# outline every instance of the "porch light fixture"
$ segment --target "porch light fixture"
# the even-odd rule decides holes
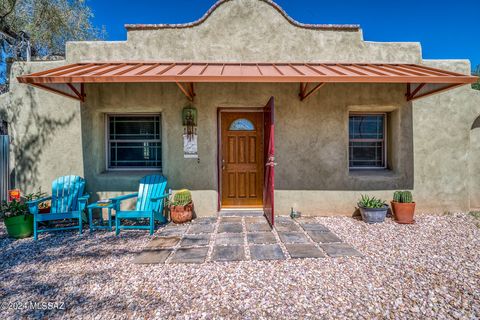
[[[183,125],[185,128],[184,132],[190,140],[196,132],[195,128],[197,125],[197,109],[191,106],[186,106],[182,111],[182,121]]]

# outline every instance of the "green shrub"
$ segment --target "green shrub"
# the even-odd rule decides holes
[[[0,217],[2,218],[6,218],[24,215],[29,213],[28,207],[26,203],[22,200],[18,201],[14,198],[11,202],[3,201],[0,205]]]
[[[479,79],[476,83],[472,84],[472,88],[478,90],[480,90],[480,81]]]
[[[472,88],[478,90],[480,90],[480,78],[479,78],[476,83],[472,84]],[[472,74],[478,76],[480,77],[480,65],[478,65],[475,72]]]

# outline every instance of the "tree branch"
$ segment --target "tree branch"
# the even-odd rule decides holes
[[[7,11],[4,15],[0,16],[0,20],[3,24],[3,22],[7,16],[11,14],[14,10],[16,6],[17,0],[12,0],[11,2],[11,6],[10,10]]]

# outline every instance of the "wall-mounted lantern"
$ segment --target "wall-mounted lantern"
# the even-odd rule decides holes
[[[197,126],[197,112],[196,108],[189,106],[188,106],[184,108],[182,112],[183,126]]]
[[[184,140],[184,158],[194,158],[198,159],[197,133],[197,109],[191,106],[188,106],[182,109],[182,123],[184,127],[184,132],[183,136]]]
[[[194,134],[196,134],[197,118],[197,111],[194,107],[188,106],[183,109],[182,114],[182,120],[184,128],[184,134],[186,134],[189,139],[192,139]]]

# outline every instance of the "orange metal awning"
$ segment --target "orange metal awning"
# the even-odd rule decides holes
[[[195,96],[193,84],[203,82],[215,82],[296,83],[300,83],[300,91],[299,96],[303,100],[315,92],[327,83],[403,83],[408,84],[407,99],[411,100],[466,84],[475,82],[478,78],[471,76],[415,64],[318,63],[221,63],[177,62],[105,62],[101,63],[76,63],[40,72],[18,77],[19,82],[33,85],[83,101],[85,95],[83,88],[83,83],[123,83],[146,82],[175,82],[190,101]],[[309,90],[308,87],[310,83],[318,84]]]

